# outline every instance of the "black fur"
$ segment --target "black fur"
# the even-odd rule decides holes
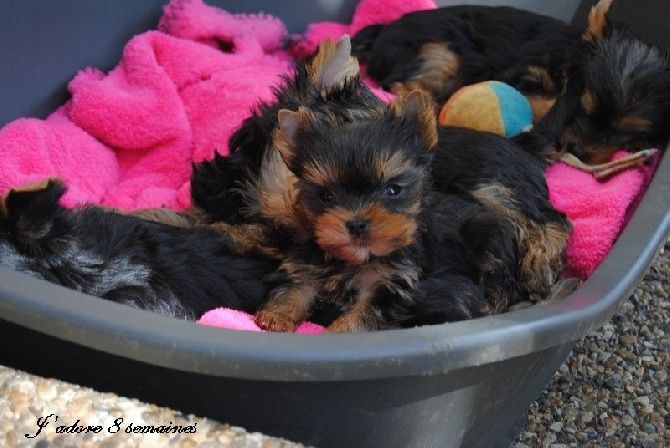
[[[511,224],[474,201],[454,195],[431,192],[425,200],[421,218],[422,226],[419,233],[415,256],[422,261],[423,276],[418,283],[411,304],[380,299],[380,312],[389,322],[397,322],[403,327],[436,324],[473,318],[503,311],[509,305],[529,300],[529,292],[520,281],[516,266],[520,258]]]
[[[562,269],[562,253],[570,227],[565,217],[550,206],[540,158],[527,154],[508,140],[486,133],[448,128],[440,131],[438,145],[430,171],[421,183],[433,181],[434,193],[427,191],[415,244],[390,256],[415,263],[421,273],[412,300],[393,300],[399,296],[388,291],[377,296],[378,312],[376,325],[392,327],[458,320],[502,311],[507,306],[531,298],[536,300],[547,295]],[[218,156],[213,162],[203,162],[194,172],[192,188],[194,206],[209,215],[211,221],[221,220],[232,224],[262,222],[270,226],[274,235],[282,235],[272,242],[283,251],[289,250],[309,267],[323,266],[323,253],[310,234],[296,243],[293,239],[298,232],[286,232],[281,223],[269,221],[259,212],[258,195],[252,181],[262,176],[265,168],[262,161],[276,150],[274,138],[280,108],[295,111],[302,105],[311,113],[315,125],[311,130],[317,132],[302,143],[293,167],[295,174],[302,175],[301,166],[312,162],[319,166],[334,167],[353,183],[351,190],[362,194],[374,178],[370,176],[368,159],[382,150],[399,151],[408,134],[395,134],[392,117],[381,113],[386,108],[356,76],[323,95],[309,80],[303,64],[297,70],[295,79],[287,80],[279,89],[276,102],[269,104],[261,104],[253,116],[246,120],[231,141],[235,152],[229,157]],[[562,231],[556,255],[538,268],[537,279],[530,279],[518,270],[523,261],[541,248],[532,248],[532,242],[517,239],[528,225],[543,227],[550,223]],[[511,213],[504,213],[477,198],[474,193],[479,187],[500,184],[512,193],[505,205]],[[304,184],[301,190],[301,202],[311,206],[318,215],[320,190]],[[231,213],[230,205],[234,200],[243,213]],[[234,173],[223,181],[218,176],[223,173]],[[353,193],[344,203],[357,200]],[[284,282],[291,280],[290,276],[281,276]]]
[[[544,163],[542,159],[521,150],[507,139],[491,133],[481,132],[464,128],[442,127],[440,131],[440,144],[432,165],[434,189],[442,192],[469,196],[479,185],[497,183],[509,188],[520,211],[529,218],[539,223],[544,223],[548,219],[555,219],[557,211],[547,202],[549,193],[544,176]]]
[[[272,261],[235,255],[236,241],[206,228],[179,229],[92,207],[69,211],[56,204],[63,191],[59,183],[50,183],[44,190],[11,192],[5,201],[0,229],[0,263],[68,287],[111,300],[181,318],[195,319],[204,311],[220,306],[254,312],[263,304],[270,289],[275,294],[296,280],[294,267],[309,267],[308,273],[321,281],[336,278],[327,291],[346,310],[358,286],[349,282],[361,267],[327,253],[314,233],[314,219],[328,207],[320,207],[321,192],[303,178],[307,164],[334,169],[340,179],[332,186],[341,206],[351,209],[375,196],[379,208],[417,222],[411,243],[387,254],[369,256],[392,275],[376,289],[371,299],[372,311],[362,320],[366,329],[391,328],[464,319],[502,311],[507,307],[544,292],[560,270],[555,266],[540,266],[538,275],[549,280],[532,284],[520,268],[530,251],[517,236],[531,222],[540,226],[556,222],[563,230],[570,229],[564,217],[549,206],[540,162],[503,139],[489,134],[455,129],[441,130],[433,163],[428,151],[425,119],[398,117],[382,103],[354,76],[328,89],[315,85],[305,64],[277,90],[277,102],[261,105],[232,138],[233,155],[197,165],[192,178],[193,203],[209,223],[233,224],[260,223],[268,228],[266,244],[280,250],[273,252],[291,268],[278,270]],[[298,178],[300,201],[310,212],[302,216],[285,216],[293,226],[267,218],[262,212],[258,180],[267,174],[267,159],[276,153],[278,112],[281,108],[293,111],[305,106],[314,126],[297,140],[301,149],[287,163]],[[390,184],[379,184],[379,164],[368,163],[382,152],[401,155],[410,162],[391,183],[401,187],[406,197],[380,200],[379,196]],[[476,195],[479,187],[501,184],[510,194],[503,211]],[[297,213],[296,208],[286,208],[287,215]]]
[[[270,294],[270,300],[257,315],[258,324],[270,330],[290,331],[311,310],[313,300],[333,301],[344,313],[329,326],[329,331],[355,331],[394,328],[421,323],[466,319],[499,311],[529,298],[529,292],[521,282],[517,267],[519,262],[515,231],[511,223],[475,201],[430,191],[430,151],[421,132],[420,118],[411,112],[398,118],[391,109],[380,118],[335,126],[306,115],[299,131],[291,139],[291,149],[283,150],[288,166],[298,179],[297,212],[306,216],[307,240],[282,247],[279,277],[282,284]],[[458,289],[441,295],[442,307],[437,306],[434,285],[449,279],[454,278]],[[368,230],[347,229],[351,222],[363,222]],[[388,221],[398,218],[392,229],[384,227]],[[416,224],[418,230],[404,231],[406,225]],[[430,102],[425,100],[428,114],[432,114]],[[380,239],[384,243],[383,250],[376,249]]]
[[[232,253],[230,242],[226,236],[206,229],[182,229],[151,222],[92,206],[69,210],[57,204],[65,190],[60,182],[50,181],[41,189],[8,192],[0,222],[0,265],[101,298],[180,319],[196,320],[208,310],[223,306],[253,313],[265,300],[269,285],[261,279],[277,268],[274,262],[257,258],[238,256]]]
[[[530,133],[522,134],[514,140],[528,151],[543,155],[550,160],[558,158],[565,152],[571,153],[590,166],[608,162],[614,152],[623,149],[634,151],[656,147],[664,148],[670,138],[670,52],[666,49],[646,43],[638,38],[624,25],[611,23],[608,17],[611,2],[601,0],[592,8],[580,47],[568,75],[568,81],[565,91],[559,96],[555,105]]]
[[[271,102],[261,102],[231,137],[229,144],[231,152],[230,156],[223,156],[217,153],[213,160],[194,165],[194,169],[191,179],[191,192],[193,203],[212,221],[222,221],[233,223],[257,221],[259,217],[254,217],[254,207],[249,204],[249,197],[245,197],[244,188],[252,180],[258,178],[263,158],[267,150],[272,144],[272,134],[277,122],[277,114],[280,109],[296,110],[300,105],[308,107],[315,114],[329,117],[333,123],[346,122],[367,118],[376,113],[375,107],[379,107],[380,103],[369,89],[361,87],[360,80],[354,79],[324,94],[321,89],[309,80],[306,63],[299,63],[293,76],[285,76],[281,84],[273,89],[277,98]]]
[[[458,58],[458,70],[454,75],[455,80],[438,89],[426,85],[439,105],[460,87],[483,81],[496,80],[508,83],[528,95],[556,96],[562,91],[564,75],[571,65],[573,54],[579,47],[581,30],[553,18],[509,7],[469,6],[454,6],[409,13],[389,25],[372,25],[361,30],[353,39],[353,54],[366,64],[368,74],[379,82],[386,90],[392,90],[394,83],[406,83],[417,76],[421,76],[422,54],[426,44],[445,44]],[[547,73],[552,85],[529,72],[529,67],[538,67]]]
[[[529,150],[549,156],[556,152],[569,151],[587,163],[600,163],[607,160],[616,149],[638,150],[653,147],[665,147],[670,137],[670,55],[666,49],[648,44],[638,39],[624,27],[609,25],[603,37],[592,42],[585,42],[580,54],[580,63],[576,64],[570,75],[570,84],[556,104],[530,134],[523,134],[516,139]],[[632,120],[628,126],[621,124],[628,117],[647,125],[637,127]]]

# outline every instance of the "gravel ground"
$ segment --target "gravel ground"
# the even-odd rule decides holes
[[[181,413],[108,393],[100,393],[89,389],[59,381],[42,378],[0,366],[0,448],[24,447],[47,448],[51,447],[84,448],[136,448],[174,447],[183,448],[296,448],[303,446],[257,433],[249,433],[242,429]],[[192,434],[127,434],[128,422],[141,426],[154,425],[191,426],[196,432]],[[58,434],[54,428],[59,425],[71,426],[79,419],[78,426],[100,425],[104,428],[98,433]],[[26,438],[24,434],[35,435],[38,428],[36,422],[37,416],[47,416],[52,413],[58,416],[57,423],[52,416],[48,425],[33,439]],[[108,430],[119,416],[123,417],[124,422],[118,422],[121,430],[111,435]]]
[[[570,447],[591,448],[602,447],[625,448],[634,447],[661,448],[670,446],[670,399],[668,374],[670,369],[670,239],[656,259],[640,285],[629,299],[623,302],[618,312],[609,324],[577,344],[567,362],[560,367],[552,382],[530,409],[525,430],[518,438],[514,448],[537,447],[561,448]]]
[[[668,390],[670,363],[670,239],[640,285],[609,324],[577,344],[569,360],[560,368],[552,382],[530,409],[526,427],[514,444],[514,448],[627,447],[660,448],[670,446],[670,394]],[[300,445],[254,433],[248,433],[242,429],[105,393],[30,375],[0,366],[0,447],[77,447],[92,448],[173,446],[178,447],[292,448]],[[196,425],[197,433],[185,435],[127,434],[123,431],[110,435],[106,430],[119,414],[138,425]],[[70,425],[80,418],[82,423],[106,425],[99,434],[56,434],[54,427],[61,424]],[[47,416],[50,412],[59,415],[59,423],[51,423],[35,439],[26,439],[23,434],[36,432],[36,416]]]

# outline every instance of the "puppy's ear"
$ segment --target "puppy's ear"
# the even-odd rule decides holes
[[[417,131],[418,136],[430,151],[434,150],[437,146],[438,140],[438,129],[434,102],[427,92],[416,90],[406,95],[397,98],[388,106],[395,116],[402,119],[410,126]]]
[[[11,189],[0,198],[0,220],[10,227],[15,238],[22,241],[37,240],[47,235],[52,228],[55,219],[64,209],[59,204],[59,200],[65,194],[66,188],[60,179],[47,179],[38,183]]]
[[[298,133],[307,130],[311,125],[313,117],[308,108],[300,107],[297,112],[286,109],[279,110],[278,115],[278,126],[274,133],[274,145],[277,149],[285,163],[291,168],[295,160],[297,147],[296,140]]]
[[[613,0],[599,0],[597,4],[591,8],[588,18],[588,26],[582,37],[585,42],[594,43],[606,36],[609,29],[610,23],[608,17],[609,12],[612,6]]]
[[[311,83],[324,93],[334,88],[341,87],[349,78],[353,78],[359,75],[359,65],[357,60],[351,56],[351,44],[349,35],[343,35],[337,43],[327,40],[321,43],[316,53],[307,66],[308,73]]]

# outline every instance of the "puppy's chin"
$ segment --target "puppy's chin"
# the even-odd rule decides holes
[[[351,265],[359,265],[364,263],[369,259],[370,251],[367,247],[353,244],[331,248],[324,248],[325,251],[341,261]]]
[[[394,238],[371,241],[364,243],[355,241],[347,236],[346,241],[339,244],[333,244],[333,241],[317,237],[317,242],[324,252],[337,259],[351,265],[359,265],[365,263],[372,257],[384,257],[411,244],[412,239],[407,236],[398,236]],[[346,239],[343,234],[342,240]]]

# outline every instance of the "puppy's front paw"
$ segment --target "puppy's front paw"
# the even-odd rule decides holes
[[[354,319],[343,317],[345,318],[338,318],[327,327],[326,330],[327,333],[343,333],[364,332],[372,330],[367,328],[362,322]]]
[[[255,314],[255,322],[261,329],[274,332],[293,332],[298,324],[287,316],[267,309],[262,309]]]

